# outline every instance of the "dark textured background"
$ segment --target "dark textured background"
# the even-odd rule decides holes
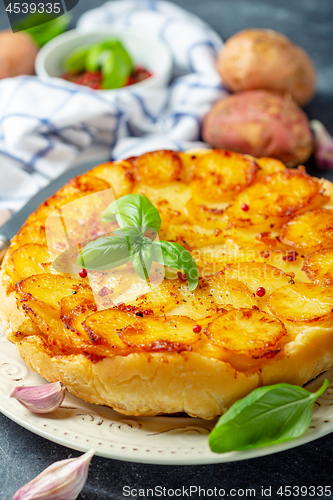
[[[155,466],[121,462],[95,457],[90,468],[89,479],[78,500],[97,500],[126,498],[121,495],[123,486],[152,488],[159,485],[171,488],[193,485],[209,488],[256,488],[257,498],[261,498],[261,486],[272,486],[275,492],[280,485],[331,485],[333,491],[333,434],[309,444],[271,456],[227,464],[199,466]],[[285,34],[309,52],[315,63],[318,73],[318,93],[306,110],[310,117],[320,119],[333,135],[333,0],[176,0],[175,3],[196,14],[209,23],[225,40],[237,31],[250,27],[275,29]],[[45,440],[24,429],[0,414],[0,500],[10,500],[17,488],[30,480],[54,461],[78,455],[79,453]],[[80,14],[89,9],[101,5],[103,0],[80,0],[79,4],[73,11],[73,27]],[[3,4],[0,0],[0,29],[8,28],[8,21]],[[280,498],[276,494],[271,498]],[[309,496],[303,498],[321,498]]]

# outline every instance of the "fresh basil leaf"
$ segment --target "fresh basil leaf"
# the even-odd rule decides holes
[[[85,69],[85,63],[89,49],[89,47],[87,46],[82,46],[84,47],[80,47],[74,51],[66,58],[65,63],[65,67],[67,71],[72,72],[77,72],[84,71]]]
[[[99,70],[100,68],[100,62],[99,62],[101,55],[104,51],[103,44],[97,44],[90,46],[88,49],[87,56],[85,62],[85,68],[87,71],[94,72]]]
[[[103,270],[117,267],[124,264],[130,260],[131,246],[133,246],[141,233],[135,228],[127,228],[114,231],[110,236],[100,238],[87,244],[82,250],[77,259],[77,265],[87,269],[99,270]]]
[[[219,453],[229,452],[235,450],[243,450],[270,445],[296,438],[302,435],[309,426],[315,401],[326,389],[328,385],[327,378],[318,392],[312,393],[301,387],[283,383],[259,388],[253,391],[249,395],[233,404],[229,410],[221,417],[209,437],[209,444],[212,451]]]
[[[147,227],[152,229],[158,233],[161,226],[161,220],[159,212],[148,199],[148,198],[141,194],[130,194],[122,197],[110,204],[106,210],[102,213],[102,220],[107,222],[116,220],[120,227],[133,227],[142,228],[143,233]]]
[[[122,54],[115,50],[113,51],[105,51],[109,53],[107,58],[102,62],[101,69],[103,78],[102,79],[102,88],[107,89],[114,89],[124,87],[131,73],[131,66],[123,59]]]
[[[153,249],[161,249],[162,253],[162,261],[161,258],[161,253],[157,251],[153,253],[153,259],[161,264],[184,271],[187,277],[189,290],[192,291],[197,287],[199,274],[197,266],[191,254],[180,245],[173,242],[159,241],[153,243]]]
[[[135,272],[139,275],[141,279],[146,280],[148,279],[152,264],[153,260],[152,255],[152,242],[147,238],[143,238],[143,240],[134,244],[131,248],[131,262]]]
[[[68,13],[67,13],[55,18],[52,14],[42,13],[36,13],[27,15],[26,17],[15,26],[18,30],[27,32],[32,37],[39,47],[43,46],[52,39],[67,30],[71,17]]]

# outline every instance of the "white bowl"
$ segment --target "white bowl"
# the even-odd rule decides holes
[[[48,79],[49,78],[60,77],[65,71],[64,62],[66,57],[72,52],[79,47],[92,44],[103,40],[115,38],[121,41],[131,56],[135,65],[141,65],[151,72],[152,76],[141,82],[132,85],[128,88],[134,89],[159,88],[166,86],[170,80],[172,69],[172,57],[168,47],[164,42],[154,37],[133,29],[128,28],[108,27],[104,26],[99,29],[86,31],[74,29],[64,33],[56,37],[45,45],[38,53],[35,64],[35,69],[37,76]],[[99,90],[99,92],[110,92],[110,90]]]

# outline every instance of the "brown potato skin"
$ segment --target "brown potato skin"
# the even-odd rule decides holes
[[[217,102],[206,116],[204,120],[202,134],[204,141],[214,147],[232,150],[241,153],[249,154],[255,157],[272,157],[282,161],[286,166],[291,167],[306,161],[312,152],[313,148],[313,139],[307,116],[295,102],[289,96],[263,90],[252,90],[231,95]]]
[[[34,75],[34,67],[35,59],[39,50],[39,48],[28,34],[21,32],[13,33],[9,31],[2,31],[0,34],[0,79],[8,78],[23,75]]]
[[[235,92],[256,89],[265,89],[290,94],[297,103],[304,105],[310,101],[315,93],[316,83],[316,70],[308,54],[302,49],[285,36],[272,30],[258,29],[249,29],[238,33],[228,40],[218,56],[217,63],[217,69],[226,87]]]

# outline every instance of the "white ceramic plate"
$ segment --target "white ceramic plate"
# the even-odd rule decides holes
[[[176,465],[217,463],[242,460],[274,453],[298,446],[323,436],[333,431],[333,369],[306,385],[309,390],[314,391],[321,385],[325,377],[330,379],[329,387],[316,403],[310,427],[301,438],[277,445],[245,451],[222,454],[212,453],[208,445],[208,435],[216,421],[207,421],[185,417],[126,417],[106,407],[91,405],[67,393],[62,407],[47,416],[39,416],[26,410],[15,400],[7,397],[16,385],[37,385],[46,382],[26,366],[18,354],[15,347],[6,340],[1,326],[0,329],[0,410],[13,421],[42,437],[73,449],[85,451],[94,447],[97,455],[115,459],[135,462]]]

